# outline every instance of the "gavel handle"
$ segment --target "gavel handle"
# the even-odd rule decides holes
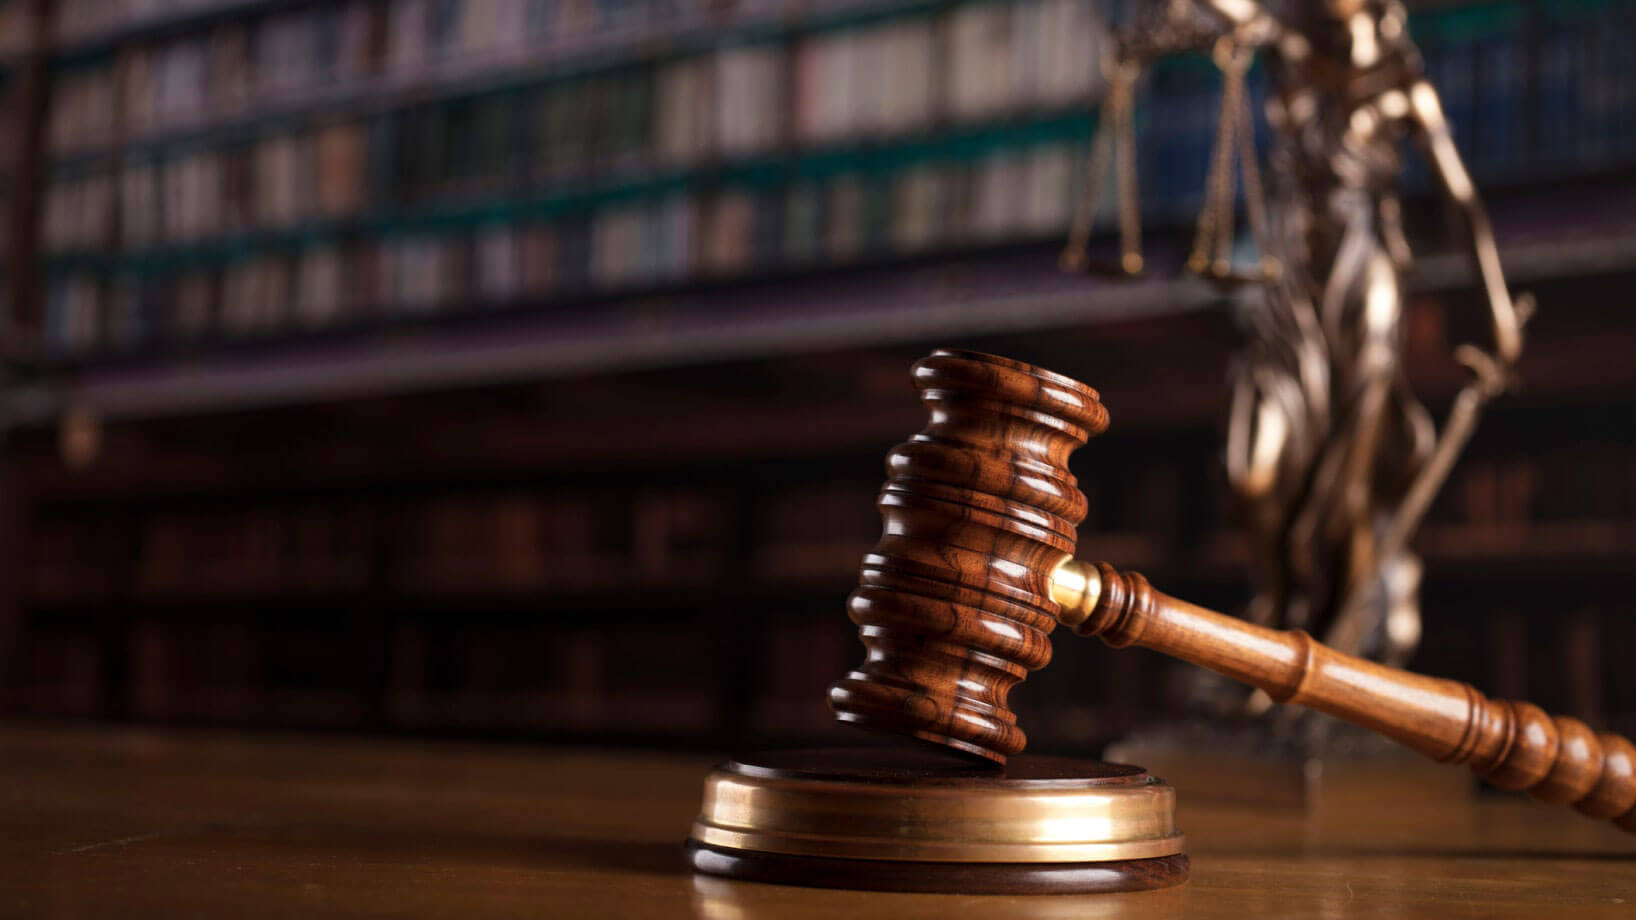
[[[1636,746],[1620,735],[1594,732],[1578,719],[1549,715],[1528,702],[1491,700],[1466,683],[1414,674],[1336,652],[1302,632],[1273,630],[1210,611],[1154,590],[1142,575],[1119,572],[1109,565],[1066,560],[1053,572],[1052,595],[1061,607],[1060,621],[1082,635],[1096,635],[1115,648],[1136,645],[1174,656],[1266,691],[1275,701],[1301,704],[1381,733],[1441,762],[1468,763],[1474,771],[1500,788],[1525,790],[1541,801],[1571,805],[1588,816],[1612,819],[1619,828],[1636,834]]]

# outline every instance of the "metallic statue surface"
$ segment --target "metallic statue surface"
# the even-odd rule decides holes
[[[1168,0],[1118,37],[1119,57],[1109,68],[1115,114],[1097,138],[1085,203],[1063,259],[1067,268],[1085,267],[1084,241],[1112,148],[1123,152],[1131,145],[1128,90],[1139,67],[1156,57],[1183,51],[1211,51],[1224,76],[1221,122],[1189,270],[1221,282],[1254,282],[1238,288],[1233,310],[1248,340],[1233,375],[1226,469],[1242,509],[1252,551],[1255,593],[1246,616],[1264,625],[1305,629],[1335,649],[1401,666],[1418,644],[1420,561],[1407,545],[1487,401],[1506,389],[1532,303],[1507,291],[1489,223],[1407,29],[1404,7],[1390,0],[1307,0],[1274,7],[1247,0]],[[1472,372],[1440,434],[1405,377],[1403,276],[1412,261],[1401,223],[1402,146],[1411,139],[1422,147],[1441,191],[1455,210],[1487,302],[1491,342],[1458,347],[1454,356]],[[1252,53],[1262,54],[1272,80],[1265,111],[1273,136],[1267,200],[1263,203],[1243,82]],[[1230,263],[1234,197],[1230,163],[1239,157],[1249,221],[1262,255],[1257,271],[1235,271]],[[1135,199],[1133,169],[1119,174],[1122,269],[1132,274],[1142,262],[1126,199]]]

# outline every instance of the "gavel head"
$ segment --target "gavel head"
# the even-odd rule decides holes
[[[867,651],[865,661],[830,688],[829,703],[838,720],[917,738],[1002,763],[1027,742],[1006,702],[1010,688],[1050,659],[1049,633],[1058,621],[1050,587],[1053,568],[1073,553],[1086,502],[1066,464],[1071,452],[1107,427],[1108,417],[1095,390],[1072,379],[1029,365],[985,354],[940,350],[915,365],[912,378],[932,416],[925,429],[887,455],[888,478],[878,502],[884,529],[878,544],[863,560],[858,587],[847,603]]]

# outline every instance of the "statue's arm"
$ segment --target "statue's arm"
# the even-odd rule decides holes
[[[1491,311],[1495,350],[1494,357],[1503,365],[1512,365],[1520,354],[1522,346],[1522,321],[1507,289],[1489,219],[1454,142],[1435,89],[1426,80],[1418,80],[1406,90],[1408,114],[1429,157],[1434,175],[1460,218],[1463,231],[1476,265]]]

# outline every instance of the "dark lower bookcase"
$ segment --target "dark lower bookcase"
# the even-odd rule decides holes
[[[863,654],[843,604],[880,526],[873,507],[886,451],[925,423],[906,372],[932,346],[968,346],[1029,360],[1087,381],[1105,396],[1114,426],[1074,463],[1090,504],[1080,551],[1147,573],[1169,591],[1230,611],[1246,601],[1248,561],[1221,468],[1228,377],[1238,339],[1225,293],[1179,275],[1213,141],[1221,79],[1206,59],[1185,56],[1152,68],[1139,88],[1135,129],[1150,277],[1128,282],[1063,275],[1055,258],[1083,184],[1112,22],[1133,5],[1093,0],[0,0],[0,685],[0,717],[481,736],[718,748],[840,739],[822,690]],[[1518,391],[1495,403],[1416,540],[1426,564],[1424,641],[1414,666],[1636,731],[1636,677],[1607,650],[1631,647],[1636,544],[1636,322],[1622,306],[1636,275],[1636,6],[1611,0],[1410,2],[1410,27],[1494,220],[1509,279],[1539,298]],[[1066,638],[1015,698],[1038,748],[1080,752],[1185,709],[1189,678],[1175,663]],[[1433,184],[1410,150],[1404,203],[1416,252],[1403,342],[1412,386],[1440,414],[1462,381],[1453,346],[1484,339],[1484,316],[1464,254],[1451,250]]]
[[[56,430],[32,428],[13,435],[10,466],[21,482],[24,558],[5,711],[10,715],[712,746],[845,738],[823,707],[823,688],[862,655],[843,603],[879,525],[873,509],[884,451],[924,422],[905,374],[921,343],[441,392],[179,417],[109,420],[94,464],[66,471]],[[1575,296],[1629,277],[1544,282],[1521,393],[1496,405],[1424,527],[1426,638],[1415,665],[1629,729],[1636,699],[1620,666],[1599,651],[1626,638],[1636,525],[1636,427],[1628,399],[1636,324]],[[1082,451],[1074,466],[1091,503],[1080,552],[1144,571],[1170,591],[1232,611],[1246,598],[1246,561],[1220,471],[1220,427],[1232,338],[1222,309],[1036,333],[980,336],[958,342],[1036,361],[1095,382],[1113,412],[1114,428]],[[1184,709],[1187,676],[1174,662],[1061,636],[1054,664],[1016,692],[1040,748],[1082,751]],[[1459,289],[1417,298],[1412,370],[1440,409],[1460,378],[1435,330],[1459,329],[1474,296]]]

